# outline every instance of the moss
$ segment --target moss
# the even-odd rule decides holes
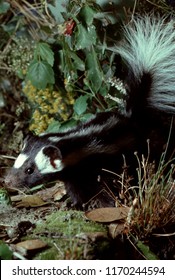
[[[29,236],[27,236],[27,239],[32,238],[39,238],[48,244],[48,248],[35,256],[35,259],[49,260],[60,259],[91,259],[95,258],[95,254],[98,249],[96,245],[98,243],[96,237],[92,238],[90,237],[92,233],[92,235],[100,232],[100,244],[104,244],[100,248],[100,252],[104,250],[109,247],[109,242],[107,235],[107,231],[106,226],[93,222],[86,220],[84,213],[79,211],[70,210],[68,211],[58,211],[52,214],[47,216],[45,223],[38,223],[32,234]]]

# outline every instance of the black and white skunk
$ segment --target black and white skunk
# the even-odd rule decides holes
[[[139,155],[147,153],[147,139],[150,139],[150,156],[152,160],[159,160],[162,153],[166,148],[167,159],[174,157],[175,130],[173,125],[172,117],[175,112],[175,30],[172,22],[167,23],[165,19],[146,16],[142,18],[134,20],[124,28],[124,38],[120,45],[115,48],[116,54],[120,55],[127,68],[127,74],[124,81],[126,90],[125,101],[126,106],[123,112],[106,112],[95,115],[96,117],[84,124],[62,133],[55,133],[29,137],[25,141],[24,146],[13,167],[6,176],[6,184],[18,187],[31,187],[46,182],[57,180],[63,181],[74,204],[81,204],[86,202],[100,191],[101,187],[97,176],[101,174],[103,168],[121,173],[123,164],[123,154],[128,165],[135,168],[135,160],[134,152],[137,150]],[[166,144],[168,140],[168,149]]]

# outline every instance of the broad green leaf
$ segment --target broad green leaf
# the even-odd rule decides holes
[[[85,122],[94,117],[95,115],[91,113],[86,113],[82,115],[80,119],[82,122]]]
[[[48,3],[47,5],[55,19],[58,23],[63,23],[65,20],[63,16],[63,14],[67,14],[67,5],[69,1],[67,0],[55,0],[55,6],[52,5]]]
[[[82,19],[88,26],[92,24],[94,18],[94,14],[95,15],[97,11],[96,11],[89,6],[90,5],[86,5],[81,9],[80,14],[80,16]]]
[[[54,54],[52,50],[48,44],[46,43],[39,43],[38,42],[37,47],[35,51],[35,55],[37,55],[41,56],[42,60],[44,60],[48,62],[48,65],[49,63],[52,67],[53,66],[54,60]]]
[[[7,260],[11,260],[13,255],[12,251],[9,249],[8,245],[4,243],[1,241],[0,242],[0,259]]]
[[[59,23],[63,23],[64,21],[64,19],[60,11],[58,12],[55,6],[52,5],[48,3],[47,5],[52,14],[57,22]]]
[[[102,84],[99,89],[100,96],[101,95],[105,97],[107,96],[109,92],[109,88],[107,84]],[[106,78],[105,80],[107,80]]]
[[[88,96],[81,96],[78,98],[77,99],[74,105],[74,111],[75,111],[77,115],[81,115],[86,111],[87,107],[87,102]]]
[[[84,61],[79,58],[76,54],[75,52],[70,52],[70,55],[74,62],[74,66],[76,70],[77,69],[81,71],[84,71],[85,69],[85,65]]]
[[[33,60],[31,64],[29,66],[27,75],[27,79],[31,81],[31,82],[35,87],[39,89],[43,89],[46,88],[47,84],[52,84],[55,82],[53,69],[52,68],[46,61],[41,61]]]
[[[72,118],[73,119],[70,119],[61,123],[60,122],[55,120],[50,124],[49,125],[46,131],[48,133],[56,133],[61,132],[74,127],[77,125],[77,121],[76,120]]]
[[[77,26],[77,31],[75,37],[75,47],[77,50],[87,48],[93,45],[94,44],[96,44],[97,35],[96,33],[96,29],[94,25],[92,25],[86,28],[81,24],[80,24],[78,25]]]
[[[87,84],[91,84],[90,85],[95,93],[99,90],[102,84],[103,78],[103,73],[101,69],[97,55],[93,47],[92,47],[91,51],[87,53],[86,60],[86,66],[87,72],[86,76]]]
[[[10,4],[8,2],[4,1],[0,1],[0,14],[6,13],[9,9],[10,8]]]
[[[59,121],[54,120],[54,121],[51,122],[48,127],[46,131],[48,133],[58,133],[60,131],[60,127],[61,125]]]
[[[73,118],[71,119],[70,119],[66,121],[61,124],[59,132],[60,131],[61,132],[72,128],[76,126],[77,125],[77,121]]]

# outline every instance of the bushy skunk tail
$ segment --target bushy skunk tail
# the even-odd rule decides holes
[[[166,112],[175,114],[175,29],[172,21],[166,22],[166,18],[158,18],[145,16],[142,18],[138,18],[134,20],[129,24],[124,27],[124,39],[120,45],[116,47],[116,52],[119,54],[126,64],[129,71],[127,82],[128,92],[128,111],[140,107],[140,108],[145,105]]]

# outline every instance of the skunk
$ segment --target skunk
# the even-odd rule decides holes
[[[94,118],[87,122],[67,131],[60,133],[51,133],[38,136],[30,136],[25,139],[23,148],[5,179],[6,184],[10,186],[23,187],[31,187],[43,183],[59,180],[64,182],[68,193],[72,200],[73,204],[78,205],[85,203],[97,194],[101,189],[101,185],[98,179],[102,173],[102,169],[107,169],[115,172],[121,174],[123,166],[123,155],[131,170],[136,169],[136,159],[134,153],[136,150],[140,156],[143,154],[147,157],[147,139],[150,139],[150,159],[159,161],[162,153],[166,149],[167,159],[172,158],[174,154],[175,127],[172,116],[175,114],[175,33],[173,22],[166,22],[165,18],[158,18],[147,16],[133,20],[123,28],[123,39],[113,50],[120,56],[127,69],[123,83],[125,84],[126,93],[124,97],[125,101],[125,107],[123,111],[107,112],[98,113]]]

